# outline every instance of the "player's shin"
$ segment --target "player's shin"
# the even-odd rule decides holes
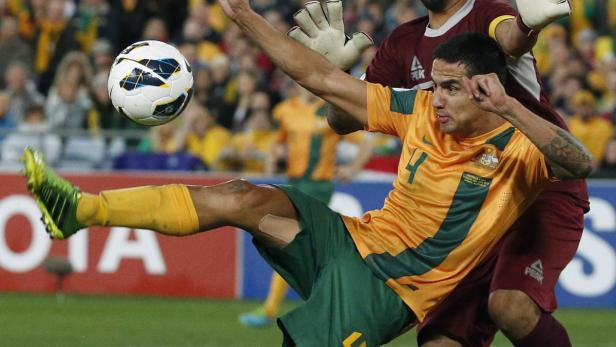
[[[162,186],[149,186],[125,189],[103,191],[97,195],[83,193],[77,207],[77,220],[81,223],[87,225],[120,226],[135,228],[151,229],[167,235],[179,236],[192,234],[199,231],[199,220],[189,192],[185,185],[166,185]]]

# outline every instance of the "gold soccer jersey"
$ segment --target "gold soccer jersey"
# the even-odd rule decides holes
[[[294,97],[281,103],[274,108],[273,116],[280,126],[277,143],[288,143],[288,151],[287,176],[291,178],[304,178],[317,181],[332,180],[335,174],[336,154],[336,146],[343,138],[334,132],[328,125],[326,117],[326,103],[322,100],[317,98],[314,102],[306,103],[299,97]],[[343,137],[353,142],[358,142],[363,136],[360,132]]]
[[[535,198],[542,186],[549,182],[548,171],[542,154],[524,135],[507,123],[485,134],[472,138],[457,139],[440,131],[432,104],[432,93],[428,91],[390,89],[376,84],[368,84],[368,119],[367,130],[399,136],[403,144],[397,177],[382,209],[367,212],[362,218],[343,217],[357,248],[369,267],[393,289],[415,313],[420,321],[446,295],[450,292],[483,257]]]

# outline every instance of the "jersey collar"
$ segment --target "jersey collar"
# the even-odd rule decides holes
[[[455,13],[438,29],[434,29],[430,28],[428,23],[425,31],[424,36],[429,37],[437,37],[442,35],[449,31],[452,27],[459,23],[462,19],[470,13],[474,6],[475,0],[469,0]]]

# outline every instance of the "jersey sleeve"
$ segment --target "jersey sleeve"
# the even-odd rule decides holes
[[[365,130],[383,133],[396,136],[402,139],[405,137],[410,125],[414,119],[413,115],[415,100],[417,94],[417,90],[401,89],[394,89],[377,84],[368,83],[367,100],[367,106],[368,120]]]
[[[401,50],[393,43],[396,41],[392,34],[387,37],[380,47],[379,47],[375,56],[369,65],[366,71],[365,78],[366,81],[391,86],[400,86],[404,85],[404,81],[401,78],[401,71],[404,71],[404,66],[402,65],[402,61],[398,54]]]
[[[488,1],[477,2],[478,8],[471,12],[473,22],[476,30],[488,34],[495,39],[494,33],[496,26],[502,22],[502,21],[516,16],[517,12],[512,6],[505,2],[500,0]]]

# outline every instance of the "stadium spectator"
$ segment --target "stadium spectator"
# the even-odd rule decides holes
[[[571,102],[576,94],[584,88],[584,82],[579,77],[569,73],[566,64],[561,67],[558,67],[553,75],[553,79],[550,81],[551,85],[550,101],[563,117],[567,117],[574,112]]]
[[[605,154],[603,160],[599,166],[598,170],[593,173],[591,177],[596,178],[616,178],[616,138],[611,138],[608,143],[605,150]]]
[[[198,21],[191,17],[186,20],[183,28],[182,41],[186,44],[190,44],[194,45],[194,54],[193,62],[197,62],[204,64],[208,63],[213,58],[222,52],[218,44],[222,38],[216,33],[207,31],[207,27],[200,26]]]
[[[88,127],[87,120],[87,115],[93,106],[87,90],[81,89],[77,83],[69,80],[62,80],[51,90],[45,105],[45,113],[48,117],[49,123],[52,129],[85,129]]]
[[[197,98],[201,99],[206,98],[210,102],[207,106],[211,113],[222,117],[223,113],[228,110],[227,103],[231,103],[234,96],[228,86],[231,77],[229,59],[227,55],[223,54],[217,54],[209,63],[209,75],[211,79],[209,82],[209,90],[207,95],[202,95]],[[230,124],[224,124],[219,118],[218,122],[229,129]],[[205,76],[202,77],[196,76],[200,78],[205,78]],[[204,91],[202,88],[200,91]]]
[[[419,0],[396,0],[385,12],[384,16],[385,28],[389,33],[397,26],[410,21],[416,18],[427,15],[427,10]]]
[[[73,50],[77,50],[80,48],[76,38],[75,30],[64,16],[64,0],[51,0],[45,3],[45,14],[40,20],[40,25],[35,38],[35,57],[34,64],[36,72],[39,74],[38,84],[38,88],[41,93],[46,94],[51,86],[56,73],[56,68],[60,63],[65,54]]]
[[[244,124],[241,129],[234,134],[229,145],[221,153],[221,157],[226,162],[225,166],[232,170],[250,174],[265,174],[265,159],[274,141],[276,134],[272,124],[271,115],[271,106],[269,97],[267,93],[260,91],[256,91],[249,98],[249,104],[246,112]]]
[[[54,84],[50,90],[49,95],[46,101],[45,108],[47,119],[52,129],[95,129],[97,125],[95,121],[88,123],[87,115],[92,109],[93,105],[90,95],[90,85],[92,78],[93,71],[89,61],[86,55],[78,51],[74,51],[67,54],[61,61],[57,69],[57,74],[54,79]]]
[[[17,61],[10,64],[7,69],[5,78],[6,86],[6,91],[9,95],[11,100],[11,115],[15,123],[21,123],[25,117],[26,110],[31,107],[36,105],[40,106],[44,104],[45,98],[38,91],[35,84],[30,77],[30,72],[27,66],[22,63]]]
[[[113,53],[113,48],[109,42],[105,39],[98,39],[93,45],[90,54],[90,56],[94,73],[104,72],[108,72],[110,69],[114,60]]]
[[[251,100],[254,94],[257,90],[258,76],[253,73],[242,71],[235,78],[231,80],[227,86],[229,94],[233,95],[230,99],[226,99],[225,106],[218,120],[221,125],[233,131],[239,131],[244,128],[245,121],[246,122]]]
[[[190,153],[200,158],[207,166],[211,170],[222,171],[228,169],[221,161],[221,153],[224,148],[230,145],[232,134],[225,128],[217,124],[216,117],[209,112],[197,102],[192,102],[184,112],[182,117],[184,122],[178,131],[179,144],[178,148],[184,148]]]
[[[112,0],[110,3],[111,8],[108,16],[107,16],[109,32],[109,39],[112,43],[116,54],[130,45],[140,40],[143,33],[143,29],[151,15],[147,8],[147,1],[143,0]]]
[[[162,19],[158,18],[152,18],[147,20],[142,36],[141,40],[153,40],[165,42],[168,42],[169,40],[168,30],[165,23]]]
[[[169,38],[174,38],[180,35],[182,29],[182,25],[188,17],[189,7],[188,3],[193,0],[157,0],[153,1],[149,0],[147,4],[152,17],[160,18],[163,22]]]
[[[61,155],[62,151],[62,142],[59,136],[50,132],[51,128],[46,121],[43,107],[39,105],[33,105],[27,108],[24,119],[18,126],[17,131],[7,135],[1,147],[1,151],[2,167],[16,169],[20,164],[21,153],[26,145],[40,150],[51,163],[57,162]]]
[[[605,58],[602,60],[601,67],[598,72],[604,83],[603,92],[598,102],[598,112],[601,114],[606,114],[608,119],[611,120],[612,124],[616,124],[616,58],[612,57]]]
[[[10,97],[7,92],[0,91],[0,145],[7,132],[11,130],[16,128],[16,124],[13,119],[10,112],[10,106],[11,102]]]
[[[193,1],[193,5],[189,8],[189,18],[196,21],[196,22],[203,30],[202,40],[203,39],[216,43],[220,43],[220,33],[225,31],[228,22],[222,13],[220,13],[220,8],[217,3],[213,3],[209,1],[202,0]]]
[[[613,134],[613,126],[611,122],[596,114],[595,109],[596,99],[590,91],[586,90],[582,90],[574,95],[572,103],[575,113],[569,120],[569,125],[571,133],[577,137],[591,152],[595,161],[595,167],[599,166],[603,159],[607,145]]]
[[[12,62],[19,62],[25,66],[30,70],[32,69],[32,48],[23,40],[18,36],[18,21],[14,18],[8,16],[0,19],[0,77],[5,76],[7,68],[9,67]],[[0,80],[0,89],[5,88],[4,81]]]
[[[180,146],[183,142],[177,132],[179,119],[177,119],[159,126],[149,128],[149,137],[142,139],[137,148],[139,152],[150,153],[161,153],[172,154],[177,152],[182,149]]]
[[[108,36],[109,24],[107,19],[110,9],[108,1],[102,0],[81,0],[78,4],[77,11],[71,20],[76,32],[76,39],[79,43],[82,51],[88,54],[91,53],[96,43],[102,38]]]

